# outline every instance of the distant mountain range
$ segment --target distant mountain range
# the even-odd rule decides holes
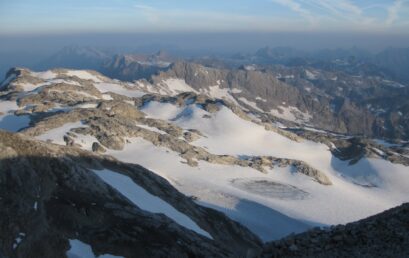
[[[240,94],[233,94],[233,98],[254,112],[277,110],[282,111],[289,108],[296,108],[300,114],[310,114],[309,124],[317,128],[342,133],[393,139],[409,139],[409,93],[407,72],[409,65],[409,49],[387,49],[377,54],[373,54],[357,48],[308,52],[286,47],[274,48],[267,47],[260,49],[253,54],[239,54],[229,57],[206,57],[181,60],[162,50],[152,54],[114,54],[108,51],[90,47],[69,46],[37,65],[41,69],[52,67],[60,67],[96,70],[112,78],[127,81],[144,79],[150,82],[159,82],[164,79],[175,78],[183,80],[197,91],[207,90],[209,86],[219,85],[226,90],[237,88],[241,90]],[[244,104],[243,98],[250,102]],[[203,74],[204,69],[209,73]]]
[[[37,64],[36,63],[36,69],[43,70],[59,67],[60,68],[89,69],[99,69],[102,63],[106,62],[111,59],[111,54],[102,50],[96,48],[90,47],[68,46],[62,49],[53,55]]]

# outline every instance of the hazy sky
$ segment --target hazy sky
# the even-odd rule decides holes
[[[106,33],[117,32],[125,33],[132,32],[168,32],[172,31],[183,32],[195,31],[218,32],[222,31],[239,32],[271,32],[296,32],[303,31],[326,32],[331,31],[409,34],[409,0],[151,0],[147,1],[137,0],[0,0],[0,35],[20,34],[102,32]]]

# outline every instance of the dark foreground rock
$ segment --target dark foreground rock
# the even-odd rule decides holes
[[[34,141],[21,135],[0,131],[0,257],[16,257],[45,258],[66,257],[66,252],[70,249],[69,239],[77,239],[91,246],[95,255],[109,254],[127,257],[254,257],[260,252],[261,246],[260,240],[246,229],[220,213],[198,205],[175,189],[165,180],[140,166],[121,163],[110,157],[102,156],[73,147],[65,147]],[[150,193],[166,201],[179,211],[190,217],[194,222],[211,235],[213,239],[198,234],[181,226],[163,214],[151,213],[141,209],[99,178],[91,169],[97,170],[104,168],[129,176],[133,181]]]
[[[409,257],[409,204],[407,203],[397,207],[386,211],[382,213],[357,222],[336,226],[326,229],[314,229],[304,233],[287,237],[281,240],[266,244],[264,250],[262,257],[392,257],[396,258],[401,257]]]

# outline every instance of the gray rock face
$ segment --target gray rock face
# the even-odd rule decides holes
[[[92,151],[99,153],[105,153],[106,151],[106,149],[97,142],[94,142],[92,145]]]
[[[110,61],[104,63],[101,69],[100,68],[101,72],[112,78],[129,81],[147,78],[167,68],[167,62],[160,60],[162,56],[161,56],[159,52],[158,56],[153,56],[147,57],[143,56],[121,55],[117,55],[113,57]]]
[[[106,253],[128,257],[251,257],[257,254],[261,244],[257,238],[247,230],[220,213],[197,205],[189,198],[179,193],[166,181],[140,166],[121,163],[113,159],[100,156],[74,148],[57,146],[30,140],[20,135],[0,131],[0,246],[0,253],[7,257],[66,257],[65,253],[69,248],[68,239],[78,239],[92,246],[93,252],[98,255]],[[182,227],[163,215],[150,213],[143,210],[136,206],[98,178],[90,169],[101,169],[105,168],[128,176],[136,183],[152,194],[161,198],[188,216],[211,235],[214,241]]]
[[[182,62],[177,62],[172,65],[168,71],[161,72],[158,76],[153,76],[152,80],[155,85],[167,78],[180,78],[185,80],[187,84],[191,86],[198,91],[209,89],[209,86],[219,85],[220,88],[230,89],[234,93],[230,94],[240,103],[244,105],[249,109],[255,112],[260,112],[239,99],[244,98],[256,104],[262,110],[267,113],[273,109],[279,112],[286,108],[297,107],[301,120],[322,129],[341,133],[375,135],[372,129],[375,122],[375,117],[365,110],[348,101],[344,102],[340,109],[335,112],[332,108],[332,100],[329,96],[320,94],[307,94],[302,90],[290,84],[281,81],[277,78],[277,74],[269,71],[235,70],[229,70],[204,67],[197,64]],[[303,114],[309,114],[311,118],[302,118]],[[232,90],[236,88],[240,92]],[[288,123],[288,121],[280,120],[283,122]]]
[[[232,98],[243,106],[255,113],[262,111],[263,115],[291,126],[294,120],[298,123],[308,124],[318,128],[339,133],[377,137],[398,138],[407,139],[408,135],[407,99],[409,95],[407,88],[396,82],[386,80],[378,76],[349,74],[341,70],[320,69],[302,65],[294,67],[276,66],[255,67],[254,69],[234,69],[212,68],[189,62],[176,62],[167,68],[161,69],[144,78],[150,78],[150,82],[157,88],[161,88],[164,80],[174,78],[178,78],[183,80],[196,91],[210,94],[209,89],[214,86],[230,91]],[[132,70],[138,75],[138,69],[132,69],[130,64],[124,66],[123,71]],[[288,120],[283,118],[287,112],[293,113],[295,118]],[[273,115],[269,114],[270,110],[275,110]],[[136,74],[133,79],[139,79]],[[391,97],[384,98],[385,94]]]
[[[61,114],[52,115],[28,128],[23,131],[25,135],[35,136],[39,135],[53,128],[59,127],[69,122],[75,122],[80,121],[88,127],[73,128],[72,132],[84,135],[92,135],[98,140],[102,148],[107,148],[115,150],[122,150],[125,145],[125,139],[129,137],[140,137],[152,143],[157,146],[165,147],[179,154],[190,166],[197,166],[197,161],[201,160],[216,164],[231,165],[236,165],[253,168],[261,172],[265,172],[265,167],[284,166],[293,166],[297,172],[304,174],[313,178],[319,183],[326,185],[332,184],[325,174],[311,167],[306,163],[301,161],[271,157],[251,157],[244,159],[228,155],[217,155],[210,153],[203,148],[188,144],[195,139],[201,137],[200,132],[191,131],[185,132],[180,128],[161,120],[147,118],[132,105],[121,102],[112,101],[108,102],[101,102],[97,108],[89,109],[77,109]],[[155,100],[160,102],[164,101],[172,103],[185,103],[187,98],[191,98],[191,101],[200,105],[206,110],[212,112],[213,108],[218,109],[216,102],[193,94],[182,94],[177,97],[163,97],[151,95],[145,95],[142,100],[136,101],[141,105],[147,101]],[[251,119],[232,104],[226,103],[236,114],[245,119]],[[139,127],[137,123],[144,124],[158,129],[166,133],[164,134]],[[286,136],[297,138],[290,133],[285,133],[276,128],[276,131]],[[73,145],[73,141],[67,137],[66,145]],[[96,145],[94,151],[100,151]],[[265,126],[271,130],[275,129]]]
[[[409,257],[409,251],[408,245],[409,241],[408,225],[409,221],[409,204],[404,204],[400,206],[360,221],[344,225],[340,225],[325,229],[321,229],[317,228],[301,234],[296,235],[292,235],[281,240],[269,243],[265,245],[263,253],[260,257]]]

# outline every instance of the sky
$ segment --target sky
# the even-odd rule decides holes
[[[359,47],[371,52],[378,52],[388,47],[409,48],[409,0],[0,0],[0,80],[2,73],[12,66],[33,66],[46,60],[67,46],[85,46],[96,47],[115,53],[153,53],[159,50],[165,50],[178,56],[189,57],[207,55],[211,56],[230,55],[238,53],[252,53],[265,46],[276,47],[285,46],[309,51],[310,50]]]
[[[343,32],[393,34],[409,34],[409,0],[148,0],[9,0],[0,0],[0,35],[56,34],[73,33],[104,33],[167,32],[335,32]]]

